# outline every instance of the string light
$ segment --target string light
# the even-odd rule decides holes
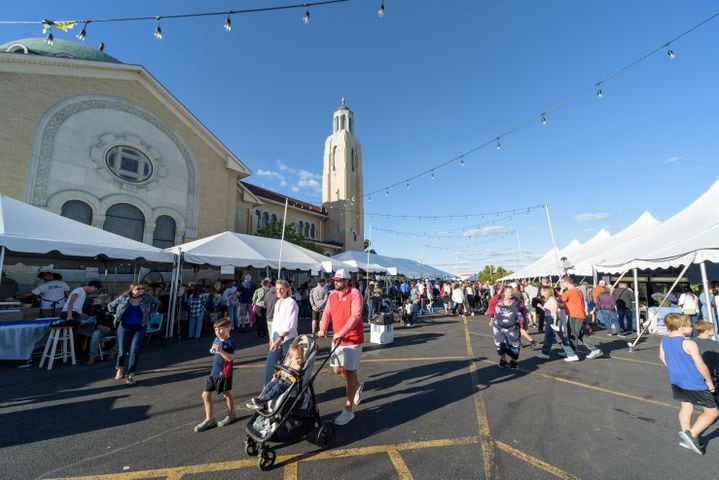
[[[47,36],[45,40],[45,43],[49,46],[53,46],[54,42],[54,36],[52,32],[50,32]]]
[[[377,14],[379,18],[381,18],[383,17],[385,13],[385,9],[383,0],[382,0],[380,6],[377,11]]]
[[[496,142],[496,148],[497,150],[501,150],[501,148],[500,137],[497,137]]]
[[[303,19],[304,24],[309,24],[310,22],[310,14],[309,7],[304,14]]]
[[[385,196],[388,197],[389,197],[389,192],[388,188],[385,192]]]
[[[601,86],[602,82],[597,82],[595,85],[596,89],[596,93],[597,97],[601,99],[603,96],[603,92],[601,88]]]
[[[462,156],[460,159],[460,166],[463,167],[464,167],[464,159]]]
[[[544,112],[541,116],[541,123],[543,126],[547,124],[547,122]]]
[[[81,31],[76,35],[76,38],[81,41],[84,41],[86,37],[86,28],[89,22],[85,22],[83,27]]]
[[[670,47],[671,46],[667,45],[668,49],[667,51],[667,55],[669,59],[675,59],[676,56],[674,52]]]
[[[431,174],[431,178],[433,181],[436,177],[435,176],[434,170],[432,170]]]
[[[225,28],[226,32],[231,32],[232,28],[232,24],[231,19],[229,14],[228,14],[225,21],[224,26],[224,30]]]
[[[100,52],[104,52],[105,48],[105,46],[104,42],[100,42],[99,46],[98,44],[98,49]]]
[[[160,21],[161,17],[156,17],[158,23],[154,32],[154,37],[158,40],[162,40],[163,36],[162,34],[162,30],[160,25]]]
[[[409,189],[410,187],[410,183],[408,182],[406,182],[406,188]]]
[[[372,200],[371,195],[372,194],[368,195],[368,202],[371,202]]]

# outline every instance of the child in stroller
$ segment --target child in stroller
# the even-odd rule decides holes
[[[258,465],[261,470],[268,470],[273,466],[276,457],[274,448],[269,443],[292,443],[308,436],[311,431],[316,430],[316,434],[312,434],[312,441],[321,448],[327,448],[335,435],[335,428],[333,422],[322,422],[313,385],[314,378],[326,363],[331,355],[326,357],[318,370],[313,375],[314,361],[318,350],[315,338],[309,335],[301,335],[293,342],[283,363],[275,365],[276,373],[274,378],[266,385],[259,397],[252,399],[245,405],[255,412],[246,425],[245,454],[258,457]]]
[[[300,378],[302,365],[304,364],[304,349],[301,344],[295,342],[289,348],[287,355],[283,364],[287,367],[287,370],[278,368],[273,376],[272,380],[265,385],[260,395],[251,399],[244,405],[251,410],[267,410],[268,402],[280,396],[294,383]]]

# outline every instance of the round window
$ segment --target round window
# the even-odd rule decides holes
[[[106,163],[108,168],[114,175],[123,180],[130,183],[141,183],[146,181],[153,175],[153,165],[149,158],[141,151],[132,147],[126,146],[116,146],[107,151],[106,157]]]

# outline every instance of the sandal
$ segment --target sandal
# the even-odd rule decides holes
[[[121,380],[124,376],[124,368],[118,368],[117,367],[116,372],[114,379],[117,380]]]

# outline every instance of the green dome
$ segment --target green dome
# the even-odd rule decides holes
[[[92,61],[114,63],[123,63],[113,57],[102,52],[97,49],[81,43],[60,39],[55,39],[52,46],[45,44],[45,38],[26,38],[5,43],[0,46],[0,53],[6,53],[11,46],[21,45],[27,49],[27,53],[36,55]],[[24,53],[23,48],[12,48],[12,53]]]

